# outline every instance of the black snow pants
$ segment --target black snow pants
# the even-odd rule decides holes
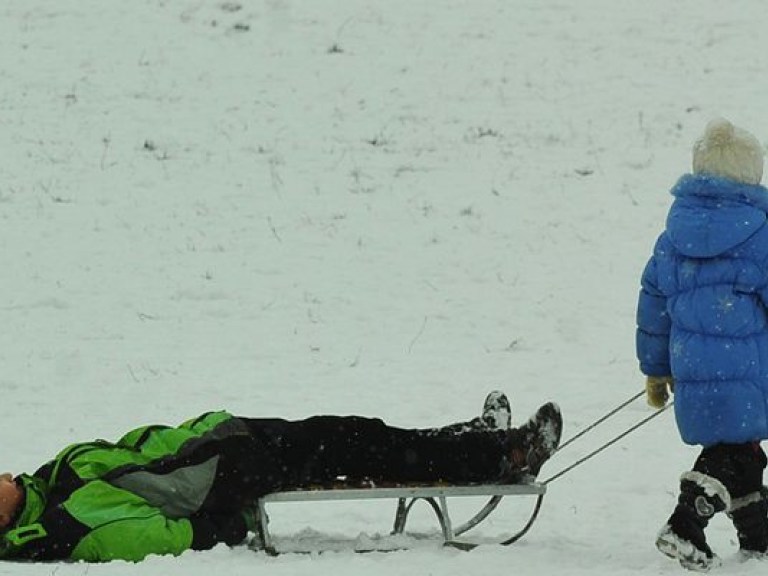
[[[426,429],[405,429],[388,426],[382,420],[355,416],[316,416],[304,420],[264,419],[241,418],[250,432],[250,438],[224,446],[220,453],[216,480],[207,500],[206,509],[222,512],[236,510],[270,492],[313,485],[326,485],[341,478],[351,482],[370,481],[374,483],[421,482],[445,481],[451,483],[494,482],[501,479],[512,445],[520,442],[519,435],[509,431],[480,429],[472,426],[452,425],[444,428]]]
[[[763,473],[767,462],[766,455],[758,442],[741,444],[720,444],[704,448],[695,462],[693,470],[707,475],[717,479],[725,486],[732,498],[737,499],[761,490],[763,485]]]

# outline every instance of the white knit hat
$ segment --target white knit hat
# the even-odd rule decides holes
[[[696,141],[693,147],[693,173],[704,173],[726,178],[743,183],[755,185],[760,183],[763,171],[763,148],[756,138],[750,133],[732,125],[729,121],[722,118],[718,118],[709,122],[702,137]]]

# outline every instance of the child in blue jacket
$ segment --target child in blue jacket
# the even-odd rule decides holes
[[[691,471],[682,474],[678,505],[656,539],[657,548],[689,569],[707,570],[718,561],[706,541],[704,530],[714,513],[725,510],[737,529],[741,554],[747,557],[768,555],[768,502],[763,491],[763,472],[767,459],[758,442],[768,437],[768,192],[760,183],[763,170],[763,149],[754,136],[723,119],[712,120],[693,148],[693,173],[682,176],[672,190],[674,200],[665,225],[643,274],[637,313],[637,354],[642,372],[647,376],[648,403],[657,408],[664,407],[670,390],[675,394],[675,417],[683,442],[703,448]]]

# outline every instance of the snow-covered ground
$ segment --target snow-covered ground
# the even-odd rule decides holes
[[[667,190],[690,165],[690,146],[711,117],[721,115],[768,138],[768,47],[763,0],[647,0],[643,2],[526,0],[237,0],[3,0],[0,4],[0,377],[4,470],[31,471],[70,441],[115,437],[140,423],[177,422],[208,409],[227,408],[243,415],[300,417],[321,413],[376,415],[400,426],[431,426],[474,416],[488,390],[501,387],[512,397],[518,423],[547,399],[561,403],[566,439],[643,387],[634,357],[634,312],[638,278],[670,203]],[[75,576],[252,574],[407,575],[679,574],[680,568],[654,551],[653,537],[675,502],[678,475],[690,466],[698,450],[681,445],[669,412],[551,484],[538,523],[514,548],[487,547],[468,554],[429,545],[407,552],[356,554],[350,551],[271,557],[242,548],[149,559],[142,564],[0,565],[0,574]],[[275,506],[271,525],[278,536],[348,537],[386,535],[394,513],[392,502]],[[599,429],[557,455],[542,471],[548,477],[650,413],[641,399]],[[725,560],[721,574],[753,574],[766,565],[736,562],[735,533],[726,518],[717,518],[709,540]],[[478,529],[480,539],[513,532],[527,503],[508,501],[495,519]],[[432,529],[427,510],[413,518],[413,529]]]

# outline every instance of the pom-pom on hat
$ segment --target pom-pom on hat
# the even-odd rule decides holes
[[[763,171],[763,149],[758,140],[750,133],[733,125],[727,119],[719,118],[709,122],[702,137],[697,140],[693,147],[693,170],[695,174],[703,173],[725,178],[738,182],[754,185],[760,184]]]

